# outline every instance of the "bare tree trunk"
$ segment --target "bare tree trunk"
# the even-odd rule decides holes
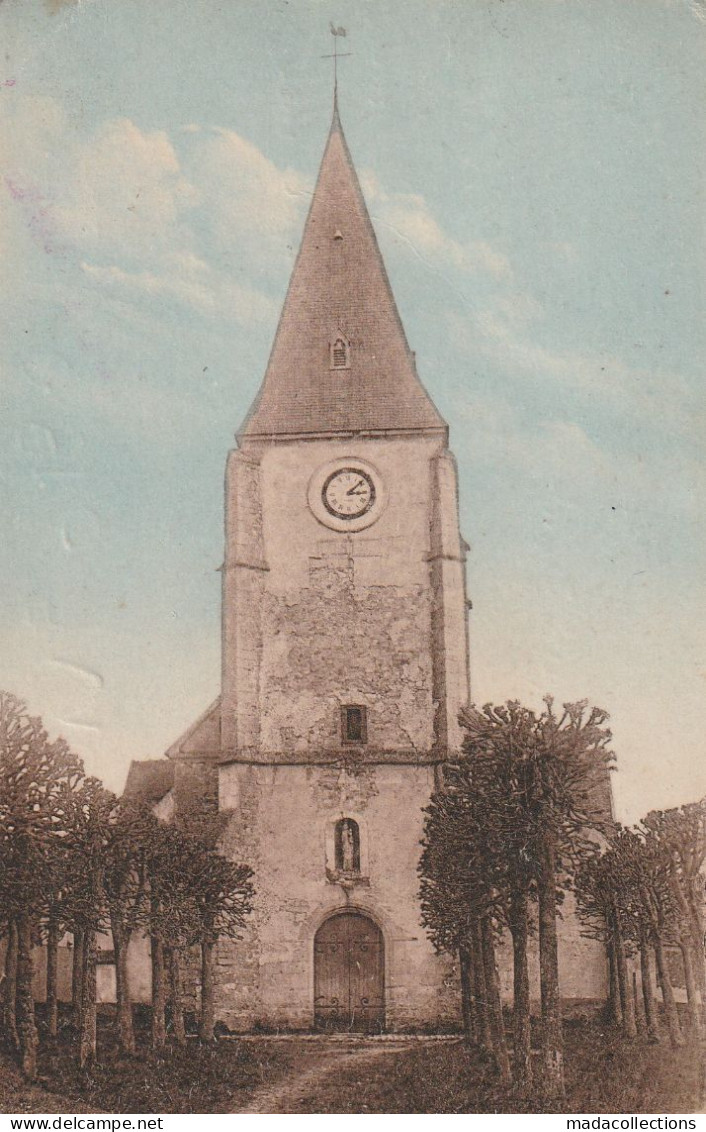
[[[685,893],[681,883],[676,863],[672,860],[671,871],[672,887],[675,898],[679,906],[686,929],[684,943],[691,942],[692,951],[690,956],[692,981],[698,984],[701,996],[702,1007],[706,1008],[706,955],[704,951],[704,936],[702,903],[703,895],[703,886],[701,882],[699,900],[701,907],[694,899],[694,885],[687,880]],[[692,1028],[696,1024],[692,1013]],[[699,1017],[698,1032],[701,1028],[701,1021]],[[700,1014],[697,1005],[696,1012]]]
[[[47,1030],[50,1037],[56,1038],[58,1033],[58,963],[59,927],[55,917],[50,914],[47,931],[46,972],[46,998]]]
[[[511,1071],[506,1040],[493,935],[493,927],[490,918],[486,916],[481,920],[482,950],[489,1014],[493,1038],[493,1049],[502,1082],[510,1083]]]
[[[552,835],[548,833],[543,836],[541,847],[541,866],[538,889],[540,984],[542,1027],[543,1086],[550,1097],[559,1097],[564,1095],[563,1037],[558,974],[558,949],[556,919],[556,882],[555,849]]]
[[[635,1038],[637,1034],[635,1003],[628,975],[624,944],[618,911],[614,908],[612,913],[613,925],[613,936],[615,943],[617,972],[623,1018],[623,1028],[627,1038]]]
[[[659,1042],[660,1038],[658,1022],[658,1014],[654,997],[652,977],[652,966],[647,936],[642,935],[640,942],[640,956],[642,991],[648,1037],[651,1042]]]
[[[78,1063],[80,1069],[86,1069],[95,1062],[97,1051],[96,970],[96,933],[92,928],[84,931],[82,946],[80,1023],[78,1046]]]
[[[491,1052],[493,1048],[493,1035],[489,1007],[489,995],[486,983],[480,920],[475,918],[472,930],[474,963],[472,973],[475,991],[475,997],[477,1004],[478,1030],[478,1038],[481,1049]]]
[[[36,1075],[38,1038],[35,1020],[33,989],[34,970],[32,948],[32,922],[29,914],[23,913],[17,918],[17,938],[18,942],[17,959],[16,1008],[17,1024],[22,1072],[28,1080],[33,1080]]]
[[[616,1027],[622,1027],[623,1017],[617,969],[616,947],[612,934],[612,927],[610,927],[610,936],[606,944],[609,962],[609,1005],[611,1021]]]
[[[701,1012],[698,1000],[691,949],[691,941],[689,936],[680,937],[679,945],[683,960],[689,1017],[689,1027],[694,1038],[699,1041],[701,1035]]]
[[[526,891],[521,891],[513,898],[511,914],[511,931],[513,947],[513,1032],[514,1078],[516,1084],[521,1088],[528,1086],[532,1079],[531,1052],[531,1016],[529,975],[527,951],[528,933],[528,899]]]
[[[204,939],[201,946],[201,1008],[199,1028],[200,1041],[209,1042],[214,1040],[215,1015],[213,965],[214,955],[214,943],[209,939]]]
[[[72,1010],[73,1022],[76,1029],[80,1031],[81,1019],[82,987],[83,967],[84,935],[83,928],[74,928],[73,933],[72,981]]]
[[[706,1024],[706,954],[704,934],[704,919],[702,891],[697,896],[690,885],[687,901],[689,912],[689,921],[693,946],[693,952],[696,976],[701,996],[703,1020]]]
[[[184,1020],[184,1013],[182,992],[180,954],[178,948],[171,948],[168,953],[168,964],[170,987],[170,1000],[172,1019],[172,1030],[176,1042],[181,1045],[185,1043],[186,1039]]]
[[[472,923],[467,934],[468,966],[469,989],[473,1030],[472,1041],[477,1045],[483,1044],[481,1014],[483,1007],[483,985],[480,980],[482,972],[482,957],[478,952]]]
[[[677,1009],[663,946],[660,936],[655,934],[654,947],[660,984],[662,992],[665,1013],[671,1044],[675,1049],[685,1045],[679,1022]]]
[[[153,1049],[159,1049],[164,1046],[166,1039],[165,1012],[166,1002],[166,985],[164,965],[164,950],[162,941],[153,934],[151,940],[152,996],[152,1012],[151,1043]]]
[[[16,1011],[17,989],[18,936],[16,922],[12,919],[9,924],[5,960],[5,977],[3,999],[3,1010],[4,1026],[11,1047],[16,1053],[19,1049],[19,1038],[17,1028],[17,1015]]]
[[[134,1054],[136,1049],[133,1019],[132,1003],[130,993],[128,967],[128,951],[130,936],[125,930],[117,914],[111,911],[111,930],[115,960],[116,984],[116,1013],[119,1047],[128,1055]]]
[[[471,979],[471,971],[472,961],[469,945],[460,945],[458,950],[459,958],[462,1015],[464,1032],[469,1041],[473,1041],[475,1037],[475,1025]]]
[[[706,954],[704,950],[704,943],[697,938],[693,937],[693,952],[695,974],[700,993],[702,1009],[702,1020],[706,1025]]]
[[[637,971],[634,967],[632,971],[631,986],[632,999],[634,1006],[634,1011],[635,1015],[636,1027],[638,1034],[643,1033],[646,1029],[641,1011],[637,986]]]

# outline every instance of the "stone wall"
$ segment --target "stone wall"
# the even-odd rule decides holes
[[[583,935],[583,926],[576,913],[573,897],[569,892],[564,900],[557,926],[558,931],[559,982],[561,995],[563,999],[602,1000],[606,998],[608,991],[606,954],[602,944]],[[512,998],[512,949],[511,940],[507,932],[498,949],[498,963],[503,997],[509,1002]],[[530,937],[528,945],[528,957],[530,973],[530,991],[533,1002],[538,1003],[540,998],[538,945],[536,929]]]
[[[356,586],[355,556],[344,554],[318,559],[310,571],[310,584],[293,596],[267,594],[262,614],[265,625],[262,672],[262,751],[270,752],[341,751],[340,706],[345,703],[366,705],[369,750],[429,751],[433,710],[431,690],[430,621],[430,593],[423,586]]]
[[[358,908],[381,927],[385,945],[386,1023],[390,1030],[449,1024],[458,1021],[456,978],[451,960],[436,957],[420,925],[416,872],[423,821],[422,809],[433,790],[434,771],[432,766],[258,766],[234,764],[221,769],[220,805],[235,811],[223,845],[231,858],[248,861],[255,870],[256,910],[242,942],[220,944],[217,994],[220,1016],[231,1028],[309,1028],[313,1023],[314,934],[327,916],[339,909]],[[346,891],[335,879],[331,831],[333,823],[342,816],[353,817],[361,829],[361,879]]]
[[[370,711],[369,750],[429,753],[457,740],[456,710],[468,697],[464,559],[458,527],[454,465],[439,436],[406,438],[327,440],[257,446],[230,454],[227,477],[223,642],[223,748],[241,760],[278,761],[294,752],[304,760],[340,746],[340,705],[360,702]],[[343,458],[370,462],[378,471],[388,499],[379,519],[368,529],[352,534],[324,527],[309,507],[308,488],[312,475],[328,461]]]

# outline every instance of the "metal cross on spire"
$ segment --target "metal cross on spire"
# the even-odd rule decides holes
[[[350,56],[353,52],[339,53],[337,49],[338,38],[341,37],[345,38],[347,35],[346,29],[342,26],[336,27],[330,22],[330,29],[331,33],[334,38],[334,53],[322,56],[322,58],[332,58],[334,61],[334,96],[337,96],[337,59]]]

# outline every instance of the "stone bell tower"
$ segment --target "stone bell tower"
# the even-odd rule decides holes
[[[221,944],[217,991],[220,1017],[234,1029],[264,1027],[394,1030],[458,1018],[457,991],[448,962],[435,956],[420,924],[417,872],[423,817],[440,765],[460,744],[457,712],[469,699],[465,546],[459,532],[456,477],[446,426],[418,378],[335,105],[333,119],[308,217],[262,387],[227,460],[221,699],[171,754],[218,762],[220,807],[232,813],[225,850],[254,867],[257,907],[244,941]]]

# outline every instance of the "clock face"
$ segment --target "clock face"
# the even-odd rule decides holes
[[[377,468],[356,454],[350,454],[330,461],[320,466],[313,472],[307,488],[307,501],[310,510],[318,522],[329,529],[350,535],[365,530],[379,520],[387,506],[387,493],[384,480]]]
[[[338,468],[325,479],[321,491],[321,498],[327,512],[338,520],[347,521],[357,520],[368,513],[376,502],[376,489],[372,477],[365,471],[358,467],[351,466]]]

